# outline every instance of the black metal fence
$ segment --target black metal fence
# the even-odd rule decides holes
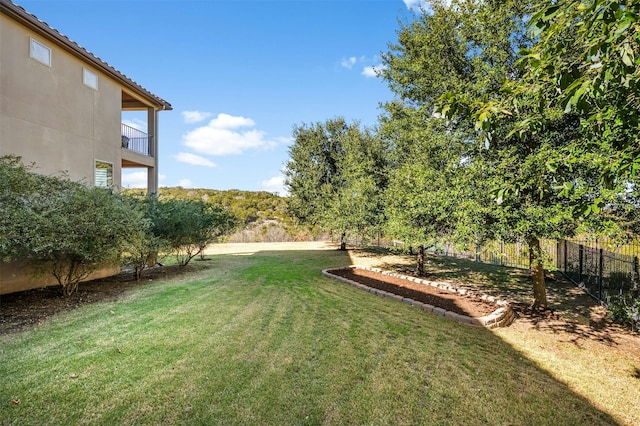
[[[628,249],[634,247],[625,247],[628,254],[619,253],[607,250],[592,244],[567,241],[559,241],[558,245],[557,268],[561,271],[572,281],[586,290],[591,296],[608,305],[613,297],[619,297],[636,298],[639,289],[638,284],[639,261],[637,247],[633,250]]]
[[[548,269],[555,269],[560,271],[572,281],[597,300],[609,306],[612,297],[622,296],[628,299],[636,299],[640,296],[639,267],[640,246],[630,245],[611,247],[595,241],[568,241],[542,240],[541,244],[545,257],[544,262]],[[521,242],[512,243],[492,242],[481,246],[476,246],[472,249],[462,249],[450,243],[445,243],[429,246],[426,250],[442,255],[473,260],[479,262],[525,269],[530,268],[531,264],[528,245]]]

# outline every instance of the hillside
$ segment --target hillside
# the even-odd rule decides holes
[[[313,239],[311,232],[295,223],[287,211],[288,199],[265,191],[221,190],[199,188],[195,189],[176,187],[160,187],[158,197],[162,199],[183,199],[198,200],[217,205],[221,205],[231,211],[239,220],[243,224],[243,228],[229,238],[229,242],[272,241],[295,241]],[[145,189],[124,189],[122,192],[133,195],[145,195]]]

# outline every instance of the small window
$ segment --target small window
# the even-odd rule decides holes
[[[113,165],[112,163],[96,160],[95,163],[95,186],[98,187],[109,188],[113,186]]]
[[[85,68],[83,68],[83,83],[87,86],[92,88],[96,90],[98,89],[98,75],[93,72]]]
[[[31,58],[48,66],[51,66],[51,49],[48,47],[32,38],[30,40],[30,56]]]

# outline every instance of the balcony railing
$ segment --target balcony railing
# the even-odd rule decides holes
[[[154,153],[153,152],[152,135],[149,135],[137,129],[125,124],[121,124],[122,144],[122,148],[147,156],[153,157]]]

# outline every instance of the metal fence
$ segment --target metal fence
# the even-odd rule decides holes
[[[137,129],[122,123],[121,126],[121,136],[122,148],[124,148],[138,153],[147,156],[153,157],[154,155],[151,135],[150,135]]]
[[[526,269],[530,268],[531,264],[528,245],[522,242],[507,243],[498,241],[499,242],[489,242],[482,245],[476,245],[472,248],[465,249],[448,242],[434,245],[427,247],[428,251],[447,256],[467,259],[483,263]],[[554,258],[556,254],[556,246],[555,241],[547,240],[541,242],[544,251]]]
[[[608,305],[613,297],[622,296],[628,299],[636,299],[640,296],[639,273],[640,246],[636,245],[613,246],[597,241],[568,241],[542,240],[541,244],[545,257],[544,262],[548,269],[557,269],[597,300]],[[501,242],[491,242],[481,246],[477,245],[472,249],[462,249],[450,243],[444,243],[428,246],[427,250],[440,255],[462,258],[484,263],[525,269],[530,268],[531,264],[528,245],[522,242],[509,243]]]
[[[560,271],[575,284],[583,289],[595,299],[609,306],[613,298],[623,297],[627,303],[640,300],[640,245],[636,244],[617,245],[608,240],[559,240],[550,240],[542,239],[541,244],[544,257],[543,262],[546,269]],[[468,244],[464,247],[448,242],[443,242],[424,247],[426,251],[439,255],[466,259],[478,262],[516,268],[528,269],[532,266],[528,246],[525,242],[506,242],[494,241],[479,245]],[[377,236],[377,240],[372,238],[349,239],[348,244],[407,248],[401,240],[382,240]]]
[[[624,247],[625,254],[603,249],[588,243],[561,241],[558,245],[557,267],[572,281],[583,288],[592,296],[607,305],[611,302],[611,298],[620,296],[634,299],[638,297],[638,280],[639,262],[637,246],[634,250],[629,250],[630,247]]]

